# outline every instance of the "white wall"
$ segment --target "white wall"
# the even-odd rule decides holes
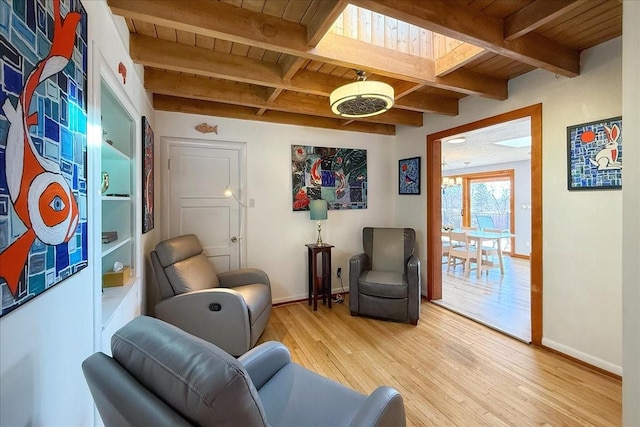
[[[94,405],[81,370],[81,362],[93,352],[101,337],[94,337],[95,299],[96,295],[93,281],[95,276],[94,251],[90,250],[88,267],[19,308],[0,319],[0,426],[44,425],[73,426],[94,425]],[[141,113],[153,118],[152,109],[139,78],[133,73],[134,67],[123,44],[119,40],[119,36],[105,2],[83,1],[88,14],[90,43],[96,43],[115,71],[121,60],[129,69],[126,90]],[[88,142],[89,159],[93,158],[97,143],[90,138]],[[94,227],[99,225],[90,220],[89,245],[93,245]],[[89,121],[89,129],[100,124]],[[147,241],[154,236],[147,234],[142,241]],[[90,188],[97,188],[98,184],[89,182]],[[94,196],[90,195],[89,206],[93,205]],[[89,175],[94,176],[93,171],[89,168]],[[89,100],[93,96],[90,87]],[[89,65],[94,60],[90,56]]]
[[[450,170],[445,171],[447,175],[453,176],[502,170],[514,170],[514,184],[513,193],[514,197],[515,249],[515,254],[529,256],[531,250],[530,246],[531,238],[531,207],[523,208],[523,206],[531,206],[531,163],[529,159],[524,161],[512,162]]]
[[[310,221],[308,212],[292,212],[291,144],[367,149],[368,171],[368,208],[364,210],[331,210],[322,226],[322,240],[335,246],[332,250],[332,282],[334,291],[340,290],[340,281],[335,276],[336,269],[342,266],[344,287],[348,291],[348,257],[362,251],[361,229],[365,226],[392,225],[394,216],[393,197],[397,187],[393,171],[393,137],[240,120],[158,111],[156,115],[156,142],[161,142],[157,149],[164,149],[161,137],[173,137],[246,143],[247,159],[245,197],[255,199],[255,208],[248,208],[245,246],[247,250],[246,266],[261,268],[269,274],[275,303],[307,298],[307,254],[305,244],[315,242],[317,235],[315,222]],[[203,122],[218,126],[218,134],[203,135],[193,128]],[[166,164],[161,170],[166,173]]]
[[[623,4],[623,100],[623,125],[622,134],[624,146],[623,199],[623,269],[622,273],[623,283],[623,426],[640,426],[640,213],[640,147],[639,143],[640,127],[640,61],[638,53],[640,49],[640,2],[633,0],[625,0]]]
[[[497,101],[474,97],[465,98],[460,103],[460,113],[457,117],[427,116],[424,128],[400,128],[397,136],[398,158],[426,154],[426,135],[537,103],[543,104],[543,331],[543,344],[615,373],[621,374],[622,351],[621,281],[622,191],[603,191],[569,192],[566,185],[566,128],[571,125],[621,115],[621,37],[583,52],[581,58],[582,70],[580,76],[569,79],[541,70],[531,72],[509,81],[509,100]],[[426,216],[426,201],[423,197],[409,201],[396,197],[397,219],[423,227]]]

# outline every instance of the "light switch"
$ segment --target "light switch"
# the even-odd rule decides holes
[[[255,207],[255,198],[249,198],[248,201],[248,207],[252,208]]]

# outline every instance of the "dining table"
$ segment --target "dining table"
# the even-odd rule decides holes
[[[502,250],[501,240],[505,238],[513,238],[515,235],[506,230],[501,232],[478,230],[458,229],[454,229],[450,231],[466,233],[469,241],[474,243],[477,249],[477,253],[476,257],[477,263],[477,277],[480,278],[483,270],[496,267],[492,261],[482,259],[482,255],[483,243],[489,242],[491,243],[495,243],[498,255],[498,263],[501,274],[504,274],[504,266]],[[448,230],[443,230],[443,236],[448,236]]]

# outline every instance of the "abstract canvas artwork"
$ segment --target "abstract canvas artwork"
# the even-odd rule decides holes
[[[142,179],[143,193],[143,205],[142,232],[146,233],[154,228],[154,133],[146,117],[143,116],[142,120],[143,162],[143,175]]]
[[[367,209],[367,151],[362,149],[333,148],[297,145],[291,145],[292,183],[292,207],[294,211],[302,211],[309,210],[310,200],[323,199],[327,201],[329,209]]]
[[[399,160],[399,194],[404,195],[420,195],[420,173],[421,175],[420,165],[421,157],[415,157],[413,158],[403,159]]]
[[[87,15],[79,0],[50,1],[26,0],[8,2],[3,0],[0,4],[0,106],[0,253],[0,285],[1,317],[88,266],[87,177]]]
[[[620,189],[622,185],[622,117],[616,117],[567,127],[568,190]]]

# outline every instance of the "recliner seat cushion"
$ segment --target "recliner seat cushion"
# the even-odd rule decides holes
[[[401,273],[384,271],[364,271],[361,275],[358,281],[359,288],[359,292],[367,295],[386,298],[407,298],[408,294],[408,286],[405,275]]]
[[[347,426],[365,402],[367,397],[293,363],[289,363],[278,371],[259,391],[267,415],[267,420],[271,426],[280,426],[295,427],[308,425],[323,426]]]
[[[171,325],[150,317],[139,316],[115,333],[112,339],[112,351],[114,359],[128,371],[137,381],[194,424],[205,426],[219,425],[232,426],[266,426],[266,417],[258,393],[242,365],[235,359],[214,345],[193,336]]]

